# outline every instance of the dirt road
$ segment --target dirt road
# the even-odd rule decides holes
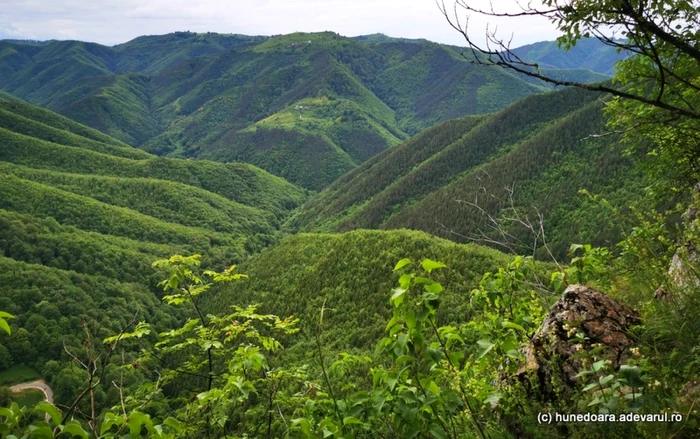
[[[12,392],[19,392],[26,389],[36,389],[40,390],[44,393],[46,402],[53,403],[53,393],[52,389],[48,386],[44,380],[35,380],[37,381],[28,382],[15,385],[10,387]]]

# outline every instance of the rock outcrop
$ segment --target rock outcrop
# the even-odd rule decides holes
[[[633,354],[630,350],[636,344],[629,334],[630,327],[642,323],[639,314],[623,304],[604,294],[589,287],[578,285],[571,285],[554,305],[529,344],[522,349],[527,361],[518,372],[518,376],[524,382],[524,377],[535,377],[539,387],[537,391],[543,400],[554,400],[560,392],[567,392],[573,388],[579,380],[576,375],[587,368],[580,353],[591,350],[595,347],[602,347],[596,355],[610,361],[613,368],[617,369]]]
[[[700,239],[700,182],[694,187],[693,202],[683,215],[682,218],[686,228],[685,238],[676,251],[672,259],[668,272],[671,289],[676,291],[685,292],[691,289],[700,287],[700,242],[697,241]],[[669,300],[669,297],[662,297],[661,299]],[[671,294],[670,299],[674,299]]]

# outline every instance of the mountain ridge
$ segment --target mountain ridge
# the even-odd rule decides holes
[[[0,42],[0,88],[29,102],[46,107],[145,150],[164,155],[246,161],[312,190],[319,190],[370,157],[439,122],[456,117],[493,112],[527,95],[541,93],[546,87],[501,70],[470,63],[456,48],[426,41],[385,38],[347,38],[331,32],[294,34],[266,37],[179,32],[160,36],[144,36],[113,47],[75,41],[56,41],[43,44]],[[592,80],[602,79],[582,71],[570,72],[577,77]],[[319,163],[305,163],[311,154],[320,153],[324,157]],[[312,150],[298,150],[295,145],[315,144]],[[249,133],[261,130],[254,141]],[[264,145],[258,152],[251,143]]]
[[[631,161],[623,158],[615,136],[594,136],[606,129],[601,100],[602,96],[575,88],[528,97],[495,114],[469,117],[445,122],[425,131],[393,149],[382,152],[339,179],[323,191],[310,199],[288,223],[289,229],[311,232],[341,232],[358,229],[416,229],[459,242],[486,242],[501,248],[525,251],[537,234],[537,230],[525,230],[512,216],[530,217],[531,225],[543,221],[549,248],[557,257],[564,258],[570,241],[592,242],[598,245],[609,245],[619,238],[622,224],[612,225],[600,206],[577,192],[581,189],[613,195],[609,202],[621,209],[638,196],[645,184]],[[547,258],[544,241],[534,246],[537,254]],[[544,180],[550,184],[537,184]]]

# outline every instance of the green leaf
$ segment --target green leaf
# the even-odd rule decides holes
[[[502,321],[501,326],[505,329],[515,329],[523,332],[527,331],[521,326],[515,323],[508,321]]]
[[[421,264],[424,270],[425,270],[429,273],[436,269],[444,268],[448,267],[446,265],[440,262],[434,261],[430,259],[425,259]]]
[[[399,270],[404,267],[412,263],[410,259],[404,258],[405,259],[401,259],[395,266],[393,271],[395,271]]]
[[[403,274],[399,279],[399,284],[401,288],[408,289],[410,286],[411,281],[413,277],[411,274]]]
[[[172,417],[167,417],[163,423],[163,424],[171,428],[176,432],[174,433],[181,433],[184,427],[184,424],[178,420]]]
[[[4,330],[9,336],[11,334],[11,330],[9,325],[4,319],[0,318],[0,329]]]
[[[619,375],[625,382],[629,386],[635,388],[641,388],[646,384],[642,377],[642,372],[639,367],[626,365],[621,365],[619,371]]]
[[[343,418],[343,425],[363,425],[363,423],[361,420],[351,416],[350,416]]]
[[[292,419],[292,425],[301,429],[303,433],[307,436],[311,436],[311,425],[309,420],[305,418],[299,418],[295,419]]]
[[[478,349],[477,350],[479,359],[483,357],[489,352],[492,350],[495,345],[494,343],[487,339],[483,339],[478,341],[477,342]]]
[[[390,299],[390,303],[393,303],[395,307],[398,307],[402,302],[404,298],[405,297],[403,297],[407,290],[401,288],[397,288],[393,290],[393,293]]]
[[[601,386],[605,385],[610,382],[615,378],[614,375],[610,374],[606,376],[599,379],[599,382]]]
[[[562,292],[564,284],[564,280],[565,278],[564,273],[560,272],[553,272],[551,275],[551,282],[552,290],[557,293],[558,293]]]
[[[592,369],[597,372],[603,368],[605,366],[606,362],[605,360],[600,360],[592,364]]]
[[[67,423],[62,430],[62,434],[65,433],[69,434],[71,436],[78,436],[84,439],[88,439],[88,433],[84,430],[79,422],[75,420],[72,420]]]
[[[440,390],[437,384],[433,381],[431,381],[427,387],[427,390],[434,394],[434,395],[439,396],[440,394]]]
[[[430,433],[434,438],[439,439],[448,439],[449,437],[445,431],[439,424],[433,423],[430,427]]]
[[[59,425],[61,421],[61,415],[59,410],[52,404],[44,401],[44,402],[37,403],[33,410],[46,413],[49,415],[55,425]]]
[[[132,437],[133,438],[141,437],[140,433],[143,425],[148,419],[147,415],[139,412],[132,412],[127,423]]]
[[[584,388],[581,390],[585,392],[586,391],[599,387],[599,383],[597,382],[593,382],[584,387]]]
[[[435,293],[439,293],[443,291],[444,290],[443,286],[439,283],[436,282],[429,285],[425,285],[424,287],[427,292]]]

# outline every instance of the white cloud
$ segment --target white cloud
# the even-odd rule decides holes
[[[3,0],[4,5],[0,13],[0,38],[63,39],[77,39],[111,45],[127,41],[141,35],[161,34],[181,30],[268,35],[304,31],[311,32],[329,30],[350,36],[373,33],[384,33],[391,36],[410,38],[423,38],[444,43],[463,45],[464,41],[458,33],[450,28],[433,0],[92,0]],[[532,19],[498,22],[504,36],[514,33],[516,46],[557,37],[556,32],[549,23]],[[472,17],[470,27],[476,35],[483,35],[488,21],[480,17]]]

